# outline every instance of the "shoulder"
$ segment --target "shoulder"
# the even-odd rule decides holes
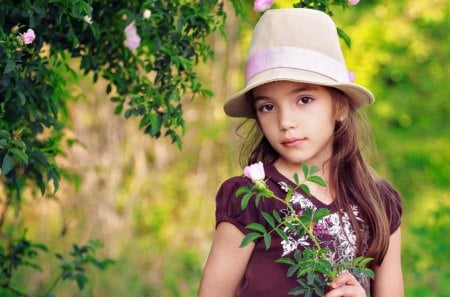
[[[222,190],[237,190],[239,187],[244,186],[250,186],[251,184],[251,180],[243,175],[239,176],[235,176],[227,179],[228,180],[223,181],[221,185],[220,186],[219,191]]]
[[[225,180],[221,185],[216,196],[216,226],[221,222],[228,222],[235,226],[244,234],[248,233],[248,230],[244,227],[251,223],[259,222],[259,212],[254,203],[249,203],[247,208],[243,209],[241,205],[241,199],[243,198],[237,195],[238,188],[245,186],[251,186],[251,181],[247,178],[243,176],[237,176]]]
[[[377,178],[376,183],[382,201],[385,206],[386,213],[390,224],[391,234],[400,226],[402,213],[403,211],[403,207],[400,195],[390,182],[382,178]]]

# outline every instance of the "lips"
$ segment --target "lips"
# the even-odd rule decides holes
[[[282,145],[286,147],[295,147],[299,145],[305,141],[307,139],[305,138],[289,138],[291,139],[287,139],[283,141],[282,140]]]

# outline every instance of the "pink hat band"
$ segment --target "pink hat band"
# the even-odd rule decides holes
[[[247,65],[245,81],[247,83],[255,75],[269,69],[278,68],[290,68],[309,71],[321,74],[330,78],[337,82],[350,83],[350,79],[346,67],[334,59],[322,53],[313,50],[296,47],[284,46],[276,47],[262,49],[254,53],[249,59]]]

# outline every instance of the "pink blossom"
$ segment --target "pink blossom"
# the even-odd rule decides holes
[[[357,5],[358,4],[360,0],[348,0],[348,4],[351,5]]]
[[[126,27],[124,31],[125,31],[126,38],[125,43],[126,41],[126,46],[131,50],[136,50],[140,45],[141,39],[137,32],[134,21]]]
[[[244,175],[251,180],[252,180],[253,183],[257,183],[259,181],[263,181],[265,177],[265,173],[263,163],[261,162],[259,162],[245,167],[244,170]]]
[[[259,11],[261,12],[266,10],[270,8],[273,4],[273,0],[255,0],[254,3],[254,11]]]
[[[36,36],[35,37],[35,33],[32,29],[28,29],[26,32],[21,35],[22,41],[23,39],[24,44],[31,44],[34,40]]]
[[[347,71],[348,77],[350,82],[354,82],[355,80],[355,75],[352,71],[348,70]]]

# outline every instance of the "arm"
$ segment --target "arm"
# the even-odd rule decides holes
[[[226,222],[222,222],[217,227],[211,250],[207,260],[199,290],[198,297],[207,297],[211,296],[220,297],[230,297],[235,295],[235,291],[239,282],[243,276],[248,262],[254,247],[254,242],[243,248],[239,248],[240,244],[244,237],[244,234],[232,224]]]
[[[399,227],[390,237],[388,250],[383,261],[380,266],[375,267],[374,271],[375,273],[375,278],[373,282],[373,287],[372,289],[374,297],[383,297],[387,296],[392,297],[404,297],[403,280],[401,266],[401,232]]]

